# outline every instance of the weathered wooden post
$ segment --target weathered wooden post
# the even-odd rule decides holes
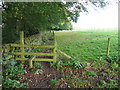
[[[24,32],[22,30],[20,33],[20,42],[21,48],[20,46],[21,53],[24,53],[25,52],[24,47]],[[25,58],[24,55],[21,55],[21,58],[24,59]],[[24,61],[21,62],[24,63]]]
[[[54,38],[54,47],[55,45],[53,53],[55,54],[53,58],[54,60],[55,63],[56,61],[56,56],[57,58],[56,54],[57,56],[56,52],[56,48],[57,44],[56,41],[55,32],[53,32]]]
[[[107,57],[109,57],[110,49],[110,38],[108,38],[108,42],[107,49]]]
[[[33,56],[29,59],[29,68],[33,68],[33,60],[37,57],[35,56],[37,55]]]
[[[32,60],[29,60],[29,68],[33,68]]]

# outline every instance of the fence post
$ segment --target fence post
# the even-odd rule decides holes
[[[56,61],[56,48],[57,44],[56,41],[55,32],[53,32],[54,38],[54,43],[55,49],[54,47],[53,53],[55,54],[53,58],[55,63]]]
[[[33,61],[36,57],[36,55],[32,57],[29,59],[29,67],[32,68],[33,68]]]
[[[24,47],[24,32],[22,30],[20,33],[20,40],[21,48],[20,46],[21,53],[24,53],[25,52]],[[21,55],[21,58],[25,58],[24,55]],[[24,63],[24,61],[21,62]]]
[[[107,49],[107,57],[109,57],[110,49],[110,38],[108,38],[108,42]]]

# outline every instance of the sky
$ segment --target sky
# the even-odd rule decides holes
[[[73,29],[109,29],[116,28],[117,30],[118,26],[118,4],[113,4],[109,5],[103,9],[102,9],[95,11],[94,9],[90,9],[92,10],[87,15],[83,13],[80,13],[80,16],[77,23],[73,23],[72,21],[73,27]]]

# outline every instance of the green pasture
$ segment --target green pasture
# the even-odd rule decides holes
[[[110,38],[110,56],[113,57],[117,57],[118,55],[118,31],[116,30],[84,30],[86,31],[82,30],[78,30],[80,31],[56,31],[56,38],[58,47],[57,48],[69,55],[73,57],[74,58],[81,60],[99,60],[105,57],[106,57],[107,48],[108,40],[109,36]]]

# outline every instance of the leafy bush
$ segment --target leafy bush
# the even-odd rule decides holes
[[[73,61],[72,64],[73,62],[73,66],[75,69],[79,69],[85,67],[84,64],[81,63],[77,61]]]
[[[28,84],[26,83],[21,83],[17,80],[13,80],[9,78],[7,79],[5,79],[3,83],[3,88],[22,88]]]
[[[114,57],[109,56],[107,59],[108,62],[111,63],[116,63],[114,62],[118,63],[120,58],[116,56]]]
[[[35,68],[41,69],[42,67],[42,65],[38,62],[34,62],[33,65],[34,69]]]
[[[42,36],[42,42],[44,43],[48,43],[49,41],[47,36]]]
[[[85,67],[84,63],[81,63],[75,60],[72,60],[68,61],[64,61],[66,62],[60,61],[55,62],[57,63],[50,63],[50,66],[58,69],[63,69],[61,68],[67,66],[70,67],[74,67],[76,69],[84,68]]]
[[[100,83],[100,85],[97,85],[101,88],[119,88],[117,84],[116,86],[116,81],[114,80],[110,80],[110,82],[108,83],[103,80],[101,80]]]
[[[2,85],[3,83],[3,88],[23,88],[28,84],[26,83],[20,83],[20,79],[21,81],[24,75],[24,73],[27,73],[25,72],[27,71],[23,70],[24,66],[23,64],[20,64],[14,61],[14,59],[11,59],[7,61],[5,59],[1,59],[3,63],[3,75],[2,73],[3,76],[2,83],[3,81]]]
[[[66,81],[68,85],[70,85],[71,88],[83,88],[90,84],[89,82],[85,82],[80,80],[79,78],[74,76],[75,77],[71,76],[65,76]]]
[[[97,74],[91,71],[86,71],[88,72],[82,72],[88,76],[97,76]]]
[[[50,67],[53,67],[58,69],[62,69],[63,65],[63,62],[62,61],[58,61],[55,63],[50,63]]]
[[[49,83],[50,85],[54,85],[58,83],[59,82],[55,79],[51,79]]]
[[[48,38],[50,39],[48,40],[54,40],[54,36],[52,36]]]
[[[114,70],[115,69],[119,67],[120,66],[116,63],[112,63],[111,66]]]

